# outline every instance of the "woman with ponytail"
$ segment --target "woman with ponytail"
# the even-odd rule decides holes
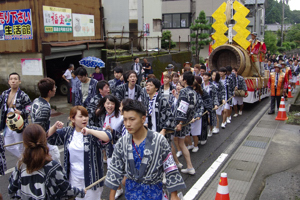
[[[72,187],[63,172],[62,166],[51,158],[47,144],[46,134],[44,130],[40,125],[34,124],[30,124],[23,130],[23,136],[24,152],[9,180],[8,192],[11,198],[22,199],[22,200],[33,199],[39,200],[44,199],[49,200],[56,199],[60,199],[63,197],[70,197],[74,196],[83,197],[85,196],[85,190],[74,187]]]

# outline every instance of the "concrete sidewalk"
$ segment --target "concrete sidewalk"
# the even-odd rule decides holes
[[[275,121],[276,115],[268,115],[266,110],[265,113],[246,138],[228,160],[224,166],[217,175],[205,189],[199,199],[203,200],[215,198],[221,172],[226,172],[228,177],[229,192],[231,200],[255,199],[266,200],[272,199],[273,200],[294,199],[299,200],[300,196],[300,192],[299,188],[300,182],[300,162],[299,158],[300,146],[300,139],[299,126],[286,124],[285,121]],[[288,106],[292,99],[285,102],[287,111]],[[299,86],[296,91],[299,92]]]

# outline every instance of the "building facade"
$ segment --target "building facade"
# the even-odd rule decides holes
[[[11,72],[16,72],[21,75],[22,87],[31,92],[38,93],[37,82],[42,78],[47,76],[55,79],[57,87],[62,90],[66,89],[61,80],[61,76],[71,62],[76,66],[79,65],[78,61],[85,56],[92,56],[101,57],[101,48],[103,48],[105,43],[102,39],[101,32],[101,23],[102,19],[101,12],[101,1],[85,0],[87,1],[73,0],[67,0],[63,1],[55,0],[25,0],[21,1],[5,1],[0,2],[1,7],[0,16],[0,78],[0,84],[7,84],[8,76]]]
[[[117,47],[129,48],[129,49],[133,46],[134,48],[138,48],[142,50],[149,49],[160,48],[160,42],[158,45],[158,41],[157,37],[161,37],[162,6],[162,0],[153,0],[149,1],[143,0],[124,0],[120,1],[114,0],[103,0],[104,14],[105,37],[107,38],[107,43],[111,48],[114,44],[114,38]]]

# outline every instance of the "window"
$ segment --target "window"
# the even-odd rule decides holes
[[[177,13],[175,14],[163,14],[163,27],[164,29],[175,28],[189,28],[190,26],[190,13],[186,13],[180,14],[181,13]]]
[[[153,32],[161,32],[161,19],[153,19]]]

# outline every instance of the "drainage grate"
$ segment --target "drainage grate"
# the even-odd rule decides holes
[[[258,148],[265,149],[268,143],[267,142],[255,141],[248,140],[244,142],[243,146],[253,147]]]

